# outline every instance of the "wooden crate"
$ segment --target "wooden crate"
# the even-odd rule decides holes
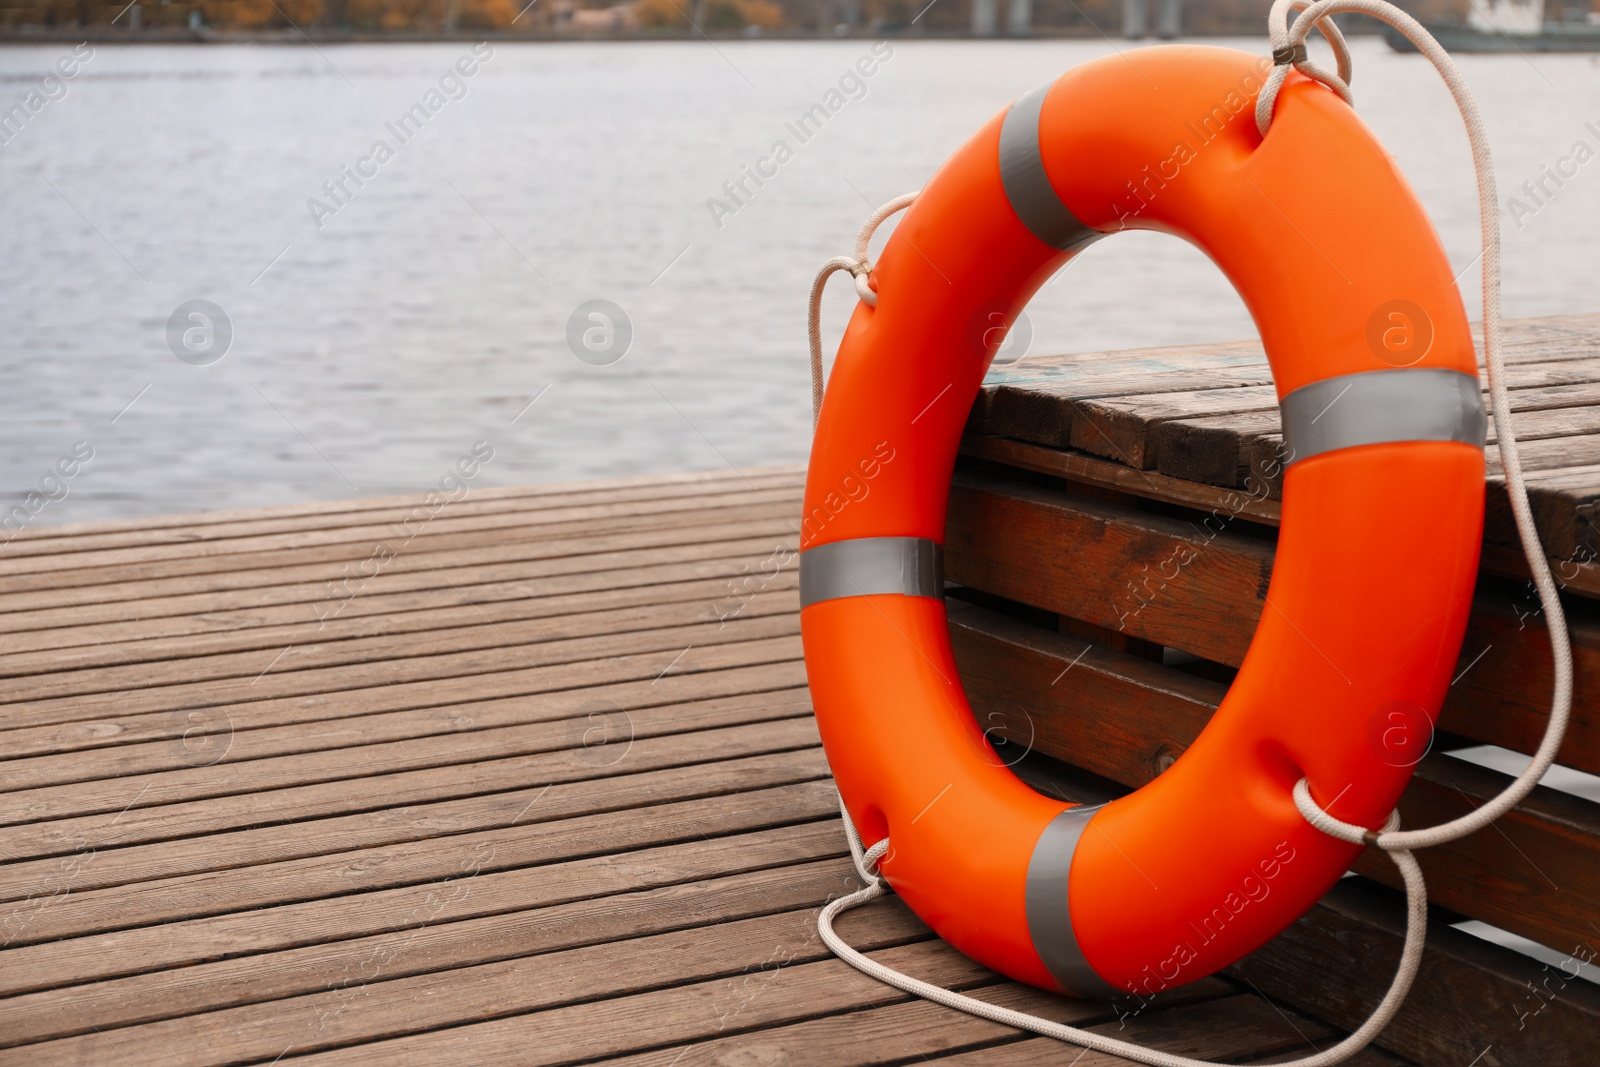
[[[1195,737],[1219,702],[1253,635],[1271,574],[1279,509],[1274,471],[1280,424],[1260,346],[1242,343],[1114,354],[1026,359],[994,372],[974,408],[953,485],[946,543],[951,629],[964,683],[980,721],[999,735],[1103,779],[1112,791],[1136,788],[1162,772]],[[1573,975],[1600,952],[1600,803],[1542,786],[1493,828],[1420,855],[1435,911],[1426,963],[1406,1007],[1378,1044],[1424,1064],[1592,1064],[1600,1061],[1600,988]],[[1600,543],[1600,315],[1522,321],[1510,326],[1509,381],[1538,521],[1564,590],[1572,630],[1577,682],[1577,708],[1558,762],[1600,775]],[[1510,781],[1509,776],[1446,753],[1482,743],[1531,753],[1544,727],[1551,684],[1548,640],[1521,556],[1492,447],[1485,552],[1472,618],[1432,752],[1422,760],[1399,808],[1407,826],[1433,825],[1477,807]],[[1229,972],[1268,995],[1348,1029],[1360,1024],[1389,983],[1403,930],[1403,911],[1390,862],[1369,849],[1346,880],[1307,916]],[[1554,950],[1549,964],[1452,928],[1465,919],[1480,920]],[[1180,546],[1204,546],[1175,578],[1159,565]]]

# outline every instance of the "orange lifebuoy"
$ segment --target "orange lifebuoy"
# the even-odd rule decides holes
[[[872,269],[877,305],[859,305],[847,329],[821,408],[808,474],[801,546],[802,628],[808,674],[822,739],[845,805],[867,844],[893,836],[880,870],[898,894],[945,939],[979,961],[1020,981],[1086,995],[1149,993],[1210,974],[1269,940],[1334,884],[1360,849],[1311,829],[1294,807],[1291,788],[1304,776],[1316,801],[1344,821],[1379,826],[1410,778],[1369,744],[1369,724],[1388,707],[1415,708],[1431,722],[1442,703],[1467,620],[1482,528],[1485,422],[1470,331],[1448,262],[1423,210],[1382,148],[1342,100],[1299,74],[1290,75],[1265,138],[1251,119],[1264,61],[1216,47],[1163,46],[1094,61],[1019,99],[955,153],[923,190]],[[949,485],[962,427],[999,338],[972,325],[997,311],[1007,325],[1048,277],[1091,241],[1126,227],[1169,231],[1204,249],[1235,285],[1255,319],[1274,373],[1285,432],[1282,520],[1266,608],[1245,661],[1221,708],[1191,747],[1154,782],[1102,807],[1073,807],[1030,790],[992,756],[967,704],[950,650],[940,566]]]

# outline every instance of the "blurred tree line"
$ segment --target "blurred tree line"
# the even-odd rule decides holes
[[[501,29],[510,27],[521,7],[510,0],[215,0],[199,3],[142,2],[134,15],[125,0],[117,4],[61,2],[31,7],[23,0],[20,6],[0,8],[0,24],[58,26],[117,26],[123,28],[201,25],[221,29],[246,30],[308,28],[408,31],[449,29]]]
[[[539,0],[528,7],[528,0],[214,0],[198,3],[172,3],[142,0],[132,13],[123,3],[101,3],[82,0],[0,0],[0,27],[41,26],[47,27],[100,26],[109,29],[205,27],[225,31],[260,31],[304,29],[338,32],[417,34],[492,31],[533,34],[666,35],[706,33],[790,33],[811,34],[924,32],[937,35],[960,35],[970,30],[972,0],[829,0]],[[1039,34],[1118,35],[1122,20],[1122,0],[1032,0],[1032,30]],[[1186,34],[1262,34],[1270,0],[1185,0],[1182,27]],[[1468,0],[1401,0],[1407,8],[1424,19],[1457,12]],[[1008,0],[998,0],[1002,26]]]

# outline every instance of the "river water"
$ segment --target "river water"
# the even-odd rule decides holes
[[[0,338],[0,496],[8,509],[62,461],[76,472],[32,520],[39,524],[422,490],[481,439],[495,448],[478,484],[512,484],[803,461],[809,424],[804,297],[817,264],[847,249],[869,208],[919,185],[952,149],[1017,94],[1113,47],[1107,42],[893,42],[847,42],[497,45],[444,44],[305,47],[95,47],[0,149],[0,280],[6,319]],[[1031,309],[1034,352],[1089,350],[1245,337],[1254,331],[1237,297],[1200,253],[1168,237],[1137,233],[1099,244],[1046,289]],[[1410,176],[1459,268],[1470,267],[1479,243],[1465,138],[1444,91],[1422,60],[1356,41],[1358,107]],[[1592,56],[1463,57],[1461,61],[1483,104],[1505,187],[1514,188],[1585,141],[1600,149],[1600,63]],[[1600,160],[1507,231],[1505,303],[1511,316],[1600,310]],[[731,214],[707,204],[862,60],[873,74],[847,83],[845,105]],[[624,358],[613,362],[567,340],[574,309],[596,299],[622,308],[632,332]],[[0,105],[20,103],[70,47],[0,47]],[[576,332],[615,354],[624,336],[584,312]],[[827,303],[828,334],[835,339],[851,304],[842,282]],[[393,126],[417,103],[434,106],[425,125]],[[1264,41],[1225,42],[1262,52]]]

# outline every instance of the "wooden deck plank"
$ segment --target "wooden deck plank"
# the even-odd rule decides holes
[[[307,819],[382,810],[393,805],[475,796],[505,790],[596,780],[623,773],[588,749],[578,748],[582,737],[575,732],[572,745],[552,751],[507,757],[494,745],[456,754],[461,759],[412,771],[313,782],[266,791],[236,793],[147,807],[126,804],[114,812],[29,823],[0,828],[0,858],[78,857],[59,864],[69,877],[101,849],[184,838],[258,826],[296,824]],[[710,760],[782,752],[814,746],[818,743],[814,722],[805,716],[634,740],[628,747],[628,770],[691,767]]]
[[[537,707],[501,703],[476,714],[467,713],[458,705],[319,719],[319,728],[311,732],[298,723],[247,729],[248,724],[230,720],[230,727],[203,734],[158,728],[142,743],[130,728],[114,743],[93,747],[71,745],[34,757],[19,751],[16,759],[0,762],[0,774],[11,791],[145,773],[182,770],[225,763],[231,766],[257,759],[451,734],[532,725],[571,718],[575,709],[567,702],[543,702]],[[629,709],[614,700],[588,701],[592,713],[626,715]],[[652,682],[654,701],[634,699],[630,707],[645,709],[678,689]]]
[[[409,541],[391,534],[300,549],[288,548],[187,557],[178,552],[169,559],[87,565],[86,560],[67,556],[40,557],[55,567],[0,576],[0,592],[12,606],[59,605],[60,597],[14,598],[8,594],[87,588],[86,600],[99,596],[98,585],[146,579],[190,578],[188,589],[214,590],[269,583],[305,581],[305,574],[330,579],[347,577],[343,568],[376,556],[380,545],[386,545],[397,555],[392,564],[408,559],[413,567],[442,563],[439,553],[452,552],[463,562],[492,562],[505,553],[499,546],[521,545],[524,559],[582,553],[609,546],[642,547],[641,532],[654,531],[674,544],[699,539],[688,531],[701,527],[783,519],[797,527],[796,494],[790,493],[766,503],[735,503],[716,508],[686,508],[600,520],[551,524],[532,532],[517,524],[454,532],[422,532]],[[436,554],[432,559],[417,559],[423,549]]]
[[[440,1040],[454,1045],[480,1020],[518,1012],[539,1012],[540,1037],[521,1036],[525,1053],[549,1047],[560,1020],[552,1008],[584,1002],[613,1003],[621,995],[667,986],[686,988],[760,967],[776,951],[792,950],[794,959],[820,960],[827,952],[815,935],[815,910],[805,909],[486,963],[451,969],[447,980],[426,974],[324,990],[299,997],[41,1043],[27,1048],[31,1063],[42,1065],[93,1062],[116,1056],[122,1062],[184,1067],[217,1062],[208,1045],[219,1037],[235,1060],[270,1059],[292,1049],[296,1054],[421,1031],[416,1047],[365,1045],[388,1064],[403,1054],[413,1062],[440,1062],[427,1046]],[[850,923],[861,944],[872,947],[922,940],[928,952],[949,963],[939,976],[953,981],[985,974],[981,967],[928,939],[926,928],[902,907],[880,916],[870,928]],[[635,1041],[651,1020],[633,1014],[626,1025],[574,1034],[587,1048]],[[842,984],[856,973],[840,962],[827,962]],[[720,981],[714,985],[725,1003],[736,1003]],[[835,867],[834,886],[845,880],[846,867]],[[877,985],[859,976],[857,986]],[[662,1012],[657,1026],[671,1017]]]
[[[782,912],[811,905],[848,884],[849,865],[838,857],[795,861],[796,850],[784,842],[767,840],[752,844],[752,868],[742,872],[719,872],[681,882],[650,886],[642,879],[619,880],[616,892],[579,901],[434,924],[418,922],[379,934],[154,972],[17,996],[0,1001],[0,1030],[12,1044],[20,1044],[242,1006],[262,1004],[332,989],[353,997],[352,987],[414,975],[446,974],[462,961],[491,962]]]
[[[998,478],[981,479],[958,472],[952,491],[952,511],[946,534],[946,576],[953,581],[1234,667],[1242,663],[1265,605],[1273,558],[1272,542],[1236,529],[1226,513],[1201,523]],[[1440,728],[1530,753],[1541,738],[1548,711],[1550,676],[1548,636],[1537,616],[1537,598],[1486,587],[1477,595],[1453,686],[1441,715]],[[1581,611],[1569,618],[1579,702],[1600,693],[1600,625]],[[1570,727],[1559,757],[1563,764],[1600,774],[1600,720],[1579,715]],[[1182,548],[1193,556],[1185,567],[1172,566],[1170,579],[1161,569]],[[1004,541],[1015,555],[984,553],[983,546]],[[1073,553],[1058,553],[1060,544],[1075,544]]]
[[[402,519],[279,533],[239,532],[238,536],[151,544],[138,541],[129,546],[95,547],[84,539],[27,542],[0,555],[0,578],[61,570],[98,568],[175,560],[217,559],[294,549],[401,540],[424,536],[442,537],[457,534],[515,529],[525,534],[608,522],[648,520],[651,516],[678,515],[691,508],[695,510],[754,506],[792,501],[798,488],[792,477],[771,485],[754,487],[729,485],[726,492],[599,503],[577,503],[562,507],[533,507],[528,510],[457,515],[441,510],[409,525]]]
[[[0,624],[9,624],[7,616],[49,612],[73,612],[63,618],[71,624],[145,617],[134,613],[175,614],[220,610],[262,604],[314,601],[328,597],[326,582],[350,578],[346,568],[370,556],[341,556],[327,563],[278,552],[271,559],[199,576],[150,576],[143,567],[85,571],[96,582],[72,585],[79,572],[61,572],[45,590],[0,592]],[[684,552],[695,547],[755,537],[780,537],[793,534],[794,516],[784,508],[768,508],[727,523],[720,514],[711,520],[565,538],[500,540],[487,545],[426,547],[399,553],[380,572],[387,593],[587,572],[607,569],[607,557],[659,552]],[[174,606],[171,601],[184,597],[214,597]]]
[[[83,533],[68,537],[34,536],[8,542],[0,558],[0,574],[26,574],[39,569],[88,568],[187,555],[227,555],[405,536],[413,530],[416,536],[553,525],[577,522],[601,522],[634,515],[671,514],[692,506],[714,507],[780,501],[794,495],[804,480],[799,474],[759,474],[754,478],[723,478],[717,482],[686,485],[642,486],[637,490],[528,498],[477,499],[470,492],[458,499],[440,498],[428,505],[343,513],[316,523],[245,520],[227,523],[200,523],[164,531],[135,530],[124,533]]]
[[[30,527],[16,531],[16,541],[66,539],[123,531],[154,532],[235,522],[272,522],[287,519],[344,523],[359,521],[355,516],[382,510],[407,510],[427,501],[428,490],[391,496],[304,502],[231,509]],[[624,498],[636,489],[665,496],[679,487],[712,487],[735,480],[746,484],[753,477],[803,476],[804,466],[772,467],[746,473],[724,469],[710,471],[612,477],[598,480],[511,486],[474,486],[470,492],[473,501],[502,500],[538,500],[593,494],[613,499]]]
[[[360,850],[183,875],[97,890],[79,889],[39,915],[10,946],[46,942],[337,897],[379,890],[442,880],[459,875],[463,855],[469,857],[475,874],[563,861],[604,849],[607,853],[664,844],[686,837],[711,836],[826,818],[837,810],[837,793],[829,782],[810,782],[747,793],[737,793],[541,823],[534,836],[520,825]]]
[[[968,697],[996,732],[1132,788],[1148,783],[1189,746],[1220,702],[1227,686],[1107,649],[1084,650],[1084,643],[967,605],[951,605],[952,634]],[[1593,900],[1600,899],[1600,806],[1541,786],[1490,830],[1418,853],[1434,901],[1561,950],[1593,936]],[[1510,785],[1510,777],[1435,752],[1422,759],[1398,807],[1407,826],[1431,826],[1468,813]],[[1388,859],[1368,849],[1353,869],[1382,883],[1399,884]],[[1064,670],[1082,654],[1077,670]]]
[[[717,755],[688,774],[673,768],[407,805],[348,815],[331,815],[303,821],[97,850],[94,862],[77,865],[69,887],[60,882],[60,864],[53,858],[8,863],[1,892],[5,901],[67,900],[90,890],[371,848],[381,848],[452,835],[537,825],[566,818],[827,779],[827,763],[816,747],[729,758],[711,741]]]
[[[704,648],[687,666],[705,669],[690,671],[683,662],[650,672],[648,681],[627,656],[606,672],[587,664],[550,668],[543,673],[547,685],[521,696],[537,699],[539,712],[531,716],[515,696],[448,704],[402,701],[375,710],[363,707],[330,709],[318,703],[301,712],[285,701],[264,701],[175,715],[153,713],[14,729],[3,734],[18,760],[82,750],[170,741],[179,766],[211,766],[233,755],[234,739],[252,730],[279,730],[287,740],[283,751],[297,751],[307,746],[293,742],[295,724],[366,717],[375,733],[417,726],[414,733],[395,732],[394,738],[560,718],[596,708],[599,699],[622,708],[664,703],[692,692],[704,696],[728,693],[748,677],[761,676],[772,662],[767,643],[759,640],[754,651],[733,646],[734,655],[709,658]],[[269,747],[275,734],[259,734]]]
[[[563,656],[590,646],[573,644],[598,635],[623,636],[697,624],[726,623],[715,608],[729,597],[725,580],[644,586],[612,594],[585,594],[545,611],[518,601],[496,606],[468,604],[406,620],[406,624],[317,630],[309,641],[305,625],[276,628],[265,634],[246,633],[211,642],[188,640],[134,642],[78,652],[63,650],[0,657],[0,706],[103,692],[123,692],[215,680],[249,678],[251,685],[269,669],[275,681],[323,668],[349,668],[370,663],[399,664],[456,653],[509,648],[539,653],[525,657],[524,664],[572,662]],[[732,622],[740,622],[795,610],[787,598],[776,595],[798,590],[797,571],[773,577],[764,597]],[[359,685],[371,672],[360,672],[353,683]],[[336,688],[352,687],[335,679]]]
[[[673,670],[709,669],[711,663],[747,662],[785,646],[785,637],[797,631],[797,621],[791,616],[750,613],[726,623],[700,623],[688,628],[665,627],[605,638],[606,660],[584,658],[580,647],[516,648],[413,657],[402,671],[387,672],[374,664],[274,673],[271,655],[261,655],[257,675],[197,683],[182,683],[133,691],[125,696],[102,692],[17,703],[6,708],[6,717],[19,727],[104,720],[110,717],[178,712],[196,708],[239,707],[241,703],[321,709],[315,718],[424,706],[460,696],[460,678],[474,678],[474,697],[510,696],[663,673],[672,662],[671,653],[693,645],[696,658],[676,665]]]
[[[267,627],[300,626],[311,616],[319,622],[319,634],[341,634],[358,625],[353,621],[375,617],[408,620],[418,613],[470,604],[484,606],[510,601],[539,601],[555,606],[584,596],[675,583],[722,579],[724,584],[747,574],[761,576],[775,566],[792,566],[792,547],[775,536],[698,544],[666,550],[607,554],[587,570],[512,575],[503,566],[495,573],[440,577],[431,588],[392,591],[378,580],[346,599],[331,598],[325,584],[306,585],[296,601],[279,594],[272,603],[250,603],[253,594],[157,598],[139,603],[147,610],[134,614],[119,607],[95,620],[79,607],[0,614],[0,627],[11,625],[4,639],[9,654],[94,645],[129,647],[133,642],[182,637],[199,648],[211,648],[200,638],[223,634],[223,641],[236,641]],[[781,544],[790,554],[776,551]]]
[[[271,756],[235,763],[227,762],[56,786],[44,786],[0,795],[0,826],[166,805],[181,801],[269,791],[316,782],[336,781],[472,761],[489,756],[560,754],[582,741],[571,720],[555,719],[535,723],[376,743],[335,750],[314,749],[286,756]],[[634,740],[721,725],[792,716],[805,709],[794,704],[775,708],[762,699],[729,707],[706,708],[699,718],[647,708],[629,714],[617,728],[629,730]],[[798,640],[789,637],[764,660],[798,659]],[[659,672],[671,661],[661,655]]]
[[[829,1063],[1026,1054],[1032,1043],[1015,1031],[909,999],[832,959],[815,934],[816,907],[855,886],[810,705],[798,640],[794,542],[801,474],[793,469],[531,490],[483,490],[444,508],[338,614],[319,620],[318,604],[417,503],[409,497],[30,531],[0,556],[0,725],[0,1062],[174,1064],[329,1062],[701,1062],[783,1048]],[[1142,1009],[1057,998],[1001,980],[939,942],[895,900],[839,923],[850,940],[891,963],[1009,1004],[1182,1043],[1182,1010],[1213,1008],[1211,1047],[1254,1058],[1283,1049],[1290,1016],[1319,1036],[1332,1031],[1213,978]],[[1259,378],[1234,352],[1218,355],[1219,368]],[[900,1052],[867,1036],[897,1032]]]
[[[923,1000],[901,1000],[885,1006],[773,1025],[771,1016],[762,1017],[763,1027],[709,1038],[693,1045],[676,1045],[602,1061],[606,1067],[718,1067],[738,1063],[782,1063],[786,1067],[858,1067],[905,1062],[1016,1041],[1016,1030],[975,1016],[951,1012]],[[1013,1010],[1024,1011],[1070,1025],[1091,1025],[1113,1015],[1117,1009],[1098,1002],[1055,997],[1015,983],[1005,982],[964,989],[971,996]],[[1176,992],[1162,1006],[1211,1000],[1233,993],[1226,983],[1210,978]]]
[[[66,940],[8,948],[8,972],[0,977],[0,996],[36,991],[89,981],[186,966],[222,956],[235,957],[383,933],[418,921],[413,912],[426,913],[431,924],[607,895],[643,871],[645,885],[697,880],[713,872],[737,873],[749,864],[773,865],[762,844],[779,845],[794,862],[840,855],[845,850],[833,823],[819,821],[829,807],[811,802],[823,810],[810,823],[704,840],[685,825],[671,825],[675,834],[691,833],[692,841],[498,872],[486,869],[499,852],[467,841],[455,850],[449,875],[414,884],[356,893],[103,933],[88,933]],[[745,811],[744,818],[779,822],[772,813]]]
[[[1195,1006],[1183,1005],[1142,1018],[1136,1034],[1138,1042],[1178,1055],[1217,1060],[1253,1059],[1292,1049],[1302,1056],[1319,1049],[1331,1032],[1324,1024],[1277,1008],[1257,997],[1241,996]],[[937,1062],[954,1067],[972,1067],[979,1064],[1012,1067],[1060,1067],[1063,1049],[1060,1043],[1045,1038],[1030,1038],[988,1050],[948,1057]],[[1090,1051],[1078,1059],[1078,1067],[1124,1067],[1135,1062],[1118,1056]],[[1102,1035],[1127,1040],[1127,1032],[1117,1024],[1107,1023],[1090,1028]]]

